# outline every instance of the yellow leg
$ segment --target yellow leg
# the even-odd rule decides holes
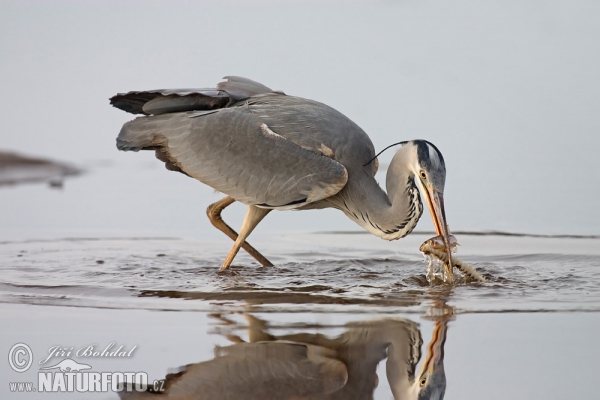
[[[224,270],[228,269],[245,240],[259,223],[271,210],[269,209],[264,209],[250,205],[239,234],[233,246],[226,259],[219,270]]]
[[[233,240],[236,241],[239,234],[222,220],[221,213],[224,209],[236,200],[228,196],[212,204],[207,209],[207,214],[212,225],[224,233]],[[273,264],[267,259],[264,256],[248,243],[244,241],[241,246],[246,251],[253,257],[263,266],[273,266]]]

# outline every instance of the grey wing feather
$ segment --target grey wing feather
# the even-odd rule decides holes
[[[226,91],[234,100],[241,100],[260,94],[273,92],[273,90],[255,81],[246,78],[235,76],[227,76],[223,78],[228,80],[220,83],[216,86],[220,90]]]
[[[234,107],[198,115],[191,112],[138,118],[124,125],[117,140],[117,147],[122,150],[156,149],[171,162],[172,166],[243,203],[267,208],[292,209],[334,195],[344,187],[348,177],[346,169],[342,164],[322,154],[304,149],[274,132],[246,107]]]
[[[257,82],[244,78],[233,76],[226,76],[227,81],[219,83],[217,89],[204,88],[200,89],[162,89],[146,91],[132,91],[125,93],[120,93],[110,98],[110,103],[115,107],[133,114],[158,115],[168,113],[183,112],[197,110],[209,110],[226,107],[236,101],[260,94],[273,92],[271,89]]]
[[[311,100],[290,96],[285,96],[273,93],[254,96],[248,100],[248,108],[274,131],[305,149],[319,152],[338,161],[348,168],[355,168],[355,173],[359,169],[365,169],[374,176],[373,164],[363,168],[364,164],[374,157],[375,153],[374,147],[368,135],[355,123],[338,111],[324,104]]]

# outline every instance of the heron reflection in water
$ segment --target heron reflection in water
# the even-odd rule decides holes
[[[287,95],[245,78],[229,76],[214,89],[192,89],[141,91],[119,94],[111,98],[111,105],[131,113],[145,115],[124,124],[117,139],[117,148],[126,151],[154,150],[167,169],[180,172],[199,180],[227,196],[209,207],[207,212],[212,224],[236,242],[220,268],[228,269],[241,246],[263,266],[272,266],[271,262],[245,241],[247,237],[271,210],[299,210],[336,208],[366,230],[386,240],[395,240],[411,234],[422,214],[421,195],[426,199],[438,237],[443,241],[448,260],[446,264],[448,280],[452,280],[451,236],[446,221],[443,197],[446,173],[444,158],[436,146],[426,140],[415,140],[398,143],[403,145],[396,153],[389,166],[386,179],[387,194],[374,179],[379,165],[373,144],[367,134],[356,124],[333,108],[315,101]],[[235,201],[248,205],[246,217],[238,234],[221,219],[221,211]]]
[[[386,373],[394,399],[443,399],[446,386],[444,366],[444,351],[449,315],[436,318],[432,337],[427,347],[425,358],[417,371],[421,355],[422,339],[418,323],[405,319],[385,319],[347,324],[346,331],[336,338],[329,338],[325,335],[305,333],[275,336],[267,332],[265,322],[247,314],[249,341],[245,342],[235,335],[229,337],[235,344],[225,347],[217,347],[214,360],[188,365],[177,372],[167,375],[165,383],[166,392],[121,393],[121,399],[127,400],[144,399],[253,399],[261,400],[274,399],[372,399],[374,391],[378,384],[376,370],[379,363],[386,359]]]

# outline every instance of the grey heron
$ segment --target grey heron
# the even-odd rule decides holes
[[[377,366],[386,359],[386,374],[394,399],[441,400],[445,396],[446,380],[444,364],[444,351],[449,315],[436,318],[433,333],[423,361],[419,367],[423,341],[418,324],[407,319],[393,318],[350,323],[341,335],[334,338],[318,333],[300,333],[277,336],[269,334],[264,321],[250,315],[244,315],[248,321],[249,343],[233,336],[236,344],[216,348],[214,360],[190,364],[167,375],[163,393],[125,392],[119,394],[122,400],[163,399],[304,399],[321,400],[373,399],[373,393],[378,385]]]
[[[212,224],[234,240],[234,245],[221,266],[221,270],[228,269],[241,246],[265,267],[273,265],[263,256],[245,240],[262,219],[272,210],[299,210],[336,208],[366,230],[386,240],[400,239],[412,232],[422,214],[421,196],[426,199],[437,235],[442,238],[448,256],[447,275],[452,280],[452,258],[443,200],[446,170],[443,156],[436,146],[425,140],[402,141],[389,166],[386,180],[387,194],[378,184],[374,177],[378,167],[374,147],[368,135],[350,119],[327,105],[311,100],[287,95],[245,78],[229,76],[214,89],[186,89],[139,91],[118,94],[110,99],[112,105],[130,113],[144,115],[124,124],[117,138],[117,148],[126,151],[155,150],[157,158],[164,162],[167,169],[183,173],[208,185],[228,196],[208,207],[207,213]],[[236,200],[249,206],[239,234],[222,220],[221,211]]]

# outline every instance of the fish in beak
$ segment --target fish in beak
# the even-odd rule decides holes
[[[447,274],[449,283],[453,283],[453,269],[452,254],[451,237],[446,220],[443,197],[443,193],[437,191],[430,185],[426,185],[424,192],[425,196],[437,235],[442,239],[446,253],[448,258],[448,262],[444,264]]]

